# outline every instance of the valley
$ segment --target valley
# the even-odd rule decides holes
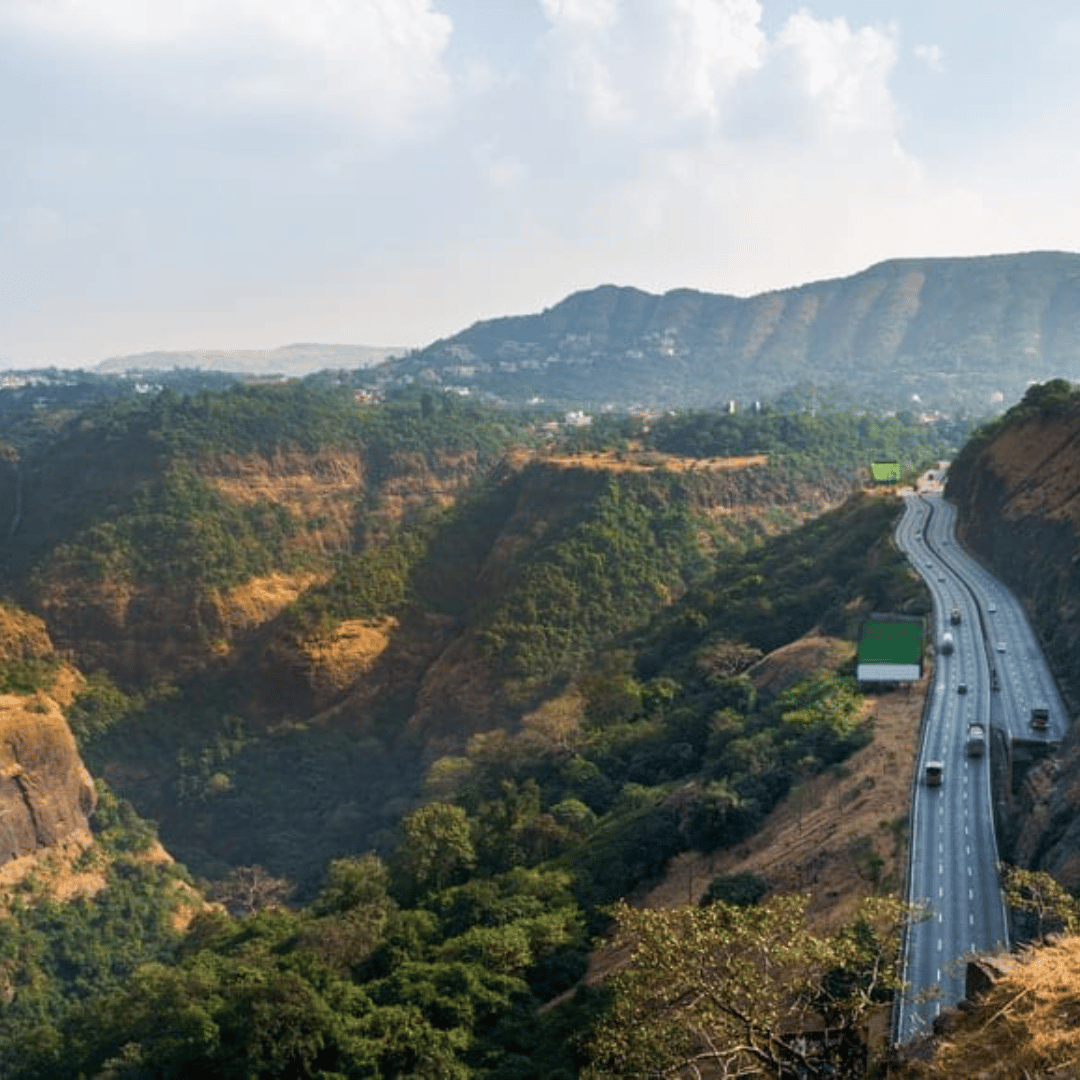
[[[853,640],[869,612],[930,613],[930,596],[891,538],[903,509],[893,490],[867,488],[866,460],[886,454],[903,461],[906,481],[952,450],[956,423],[766,411],[758,415],[681,414],[649,423],[621,417],[552,436],[550,422],[419,391],[372,404],[312,381],[95,407],[10,446],[0,499],[22,504],[1,565],[12,611],[3,633],[9,685],[67,721],[95,784],[96,810],[10,877],[9,1004],[0,1014],[0,1058],[6,1075],[32,1077],[101,1069],[130,1043],[153,1069],[177,1057],[209,1063],[223,1046],[262,1040],[278,1072],[572,1077],[607,1060],[611,966],[601,946],[623,897],[663,918],[713,918],[711,900],[753,886],[749,919],[778,917],[792,892],[809,892],[804,938],[855,971],[871,955],[844,953],[846,936],[869,917],[877,956],[894,947],[908,836],[907,805],[924,690],[866,694],[854,680]],[[296,994],[304,1042],[287,1045],[260,1024],[256,997],[223,1006],[248,970],[279,1004]],[[198,999],[202,1027],[226,1042],[160,1041]],[[871,1013],[852,999],[846,1023],[855,1056]],[[117,911],[140,911],[138,940],[120,949]],[[156,1032],[145,1025],[147,1002],[166,1020]]]

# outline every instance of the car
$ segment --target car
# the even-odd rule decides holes
[[[968,690],[967,683],[960,683],[957,688],[958,694],[966,694]]]
[[[998,641],[997,646],[997,651],[1000,653],[1004,653],[1006,650],[1006,643]]]
[[[992,602],[988,604],[988,611],[992,613],[997,611],[996,605]]]
[[[946,579],[944,575],[939,575],[938,579],[940,583],[941,582],[945,582]]]

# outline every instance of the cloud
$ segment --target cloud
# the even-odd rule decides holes
[[[619,0],[541,0],[542,8],[552,27],[548,44],[553,63],[570,91],[580,97],[590,118],[600,124],[619,124],[627,122],[630,118],[613,83],[610,59],[610,34],[619,22]]]
[[[939,45],[916,45],[913,51],[916,58],[923,62],[933,71],[941,73],[944,69],[944,53]]]
[[[632,129],[647,138],[668,138],[698,131],[715,138],[728,125],[745,123],[748,105],[757,112],[762,126],[790,130],[793,119],[838,131],[888,127],[894,123],[894,108],[887,81],[896,60],[895,27],[853,29],[844,18],[823,20],[802,9],[790,16],[771,40],[763,30],[761,0],[641,0],[624,6],[610,0],[541,0],[551,28],[548,47],[561,88],[583,102],[586,118],[596,125]]]
[[[189,78],[208,80],[210,86],[194,87],[194,97],[216,107],[229,100],[236,106],[272,113],[282,108],[323,110],[348,117],[365,128],[384,134],[404,133],[426,112],[447,103],[453,86],[442,60],[452,32],[451,20],[433,7],[432,0],[171,0],[161,3],[138,0],[7,0],[0,21],[24,33],[63,41],[70,47],[114,54],[167,54],[167,63],[179,65]],[[178,87],[177,95],[192,95],[192,87]],[[228,52],[230,63],[220,60]]]
[[[784,66],[791,78],[794,97],[805,103],[827,131],[839,134],[872,131],[892,131],[896,124],[896,110],[888,80],[896,61],[895,28],[883,30],[868,26],[853,31],[845,19],[818,20],[804,10],[792,15],[784,25],[773,47],[778,63]]]

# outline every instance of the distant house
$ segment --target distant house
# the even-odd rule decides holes
[[[900,479],[900,464],[895,461],[877,461],[870,464],[871,479],[876,483],[898,483]]]

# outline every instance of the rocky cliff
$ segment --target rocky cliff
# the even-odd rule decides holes
[[[0,669],[6,687],[30,690],[33,684],[49,692],[0,693],[0,878],[8,878],[14,864],[46,849],[87,847],[91,841],[88,820],[97,802],[93,782],[79,755],[75,742],[57,699],[67,704],[81,676],[59,662],[43,621],[10,605],[0,605]]]
[[[1055,675],[1067,709],[1074,718],[1080,709],[1080,670],[1075,659],[1080,651],[1080,399],[1059,387],[1052,395],[1035,388],[1004,420],[968,445],[951,467],[945,495],[960,506],[959,534],[961,541],[1020,597]],[[1003,856],[1021,865],[1046,870],[1068,887],[1080,887],[1080,726],[1074,725],[1065,737],[1059,753],[1035,766],[1024,781],[1020,804],[1003,843]]]
[[[89,819],[96,802],[93,782],[79,755],[70,730],[58,705],[44,695],[31,698],[13,695],[0,695],[0,866],[70,839],[89,839]]]

